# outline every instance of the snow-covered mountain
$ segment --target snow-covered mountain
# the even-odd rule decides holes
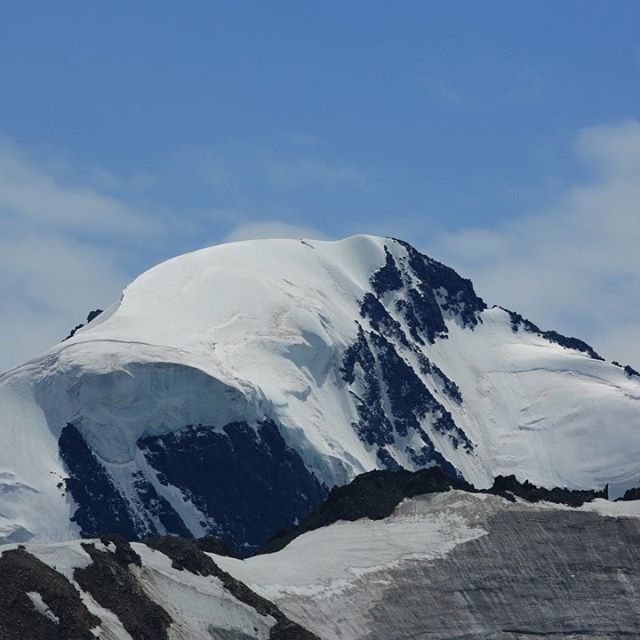
[[[0,541],[59,540],[111,531],[132,539],[165,532],[197,537],[211,532],[236,545],[258,546],[278,529],[295,523],[326,496],[328,489],[370,469],[437,465],[479,487],[489,486],[496,475],[512,474],[544,486],[601,488],[608,483],[616,491],[640,484],[640,376],[631,368],[606,363],[585,342],[540,329],[514,312],[485,305],[468,280],[398,240],[358,235],[339,242],[263,240],[220,245],[172,259],[144,273],[124,290],[121,300],[42,356],[0,376]]]

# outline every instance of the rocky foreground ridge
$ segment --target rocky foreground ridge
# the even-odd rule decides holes
[[[233,558],[225,544],[213,538],[194,540],[171,536],[130,543],[118,537],[44,545],[0,546],[0,640],[80,640],[96,638],[152,640],[330,639],[470,638],[631,638],[640,635],[640,573],[640,501],[607,501],[603,492],[579,492],[562,489],[546,490],[508,478],[498,478],[491,489],[480,491],[433,468],[412,473],[381,471],[364,474],[345,487],[334,489],[327,500],[296,529],[276,535],[261,553],[245,559]]]

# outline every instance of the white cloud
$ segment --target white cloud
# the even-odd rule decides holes
[[[69,168],[35,162],[25,151],[5,139],[0,139],[0,322],[3,338],[0,354],[0,372],[40,353],[65,336],[74,325],[84,320],[89,310],[105,306],[116,300],[130,276],[121,265],[134,252],[141,236],[147,239],[161,230],[149,214],[127,202],[104,193],[104,188],[119,186],[105,173],[101,174],[103,190],[74,182]]]
[[[139,200],[142,193],[182,177],[185,172],[206,176],[217,189],[235,186],[240,192],[247,171],[250,179],[283,189],[306,184],[332,185],[359,179],[358,173],[341,165],[333,165],[302,158],[295,161],[258,158],[237,166],[212,153],[186,154],[176,171],[159,178],[142,171],[124,178],[92,164],[80,166],[63,153],[32,153],[0,135],[0,324],[6,339],[0,352],[0,372],[39,354],[60,339],[92,309],[106,306],[117,299],[122,289],[136,273],[131,265],[158,262],[178,250],[190,250],[204,235],[219,240],[218,228],[237,224],[225,240],[271,237],[325,237],[307,226],[269,220],[259,221],[261,216],[246,212],[246,202],[240,210],[221,201],[212,207],[188,208],[182,212],[154,207],[153,212]],[[225,200],[237,200],[233,194]]]
[[[281,193],[315,188],[324,189],[335,189],[344,188],[361,189],[367,186],[367,175],[361,169],[331,157],[319,158],[315,147],[321,146],[321,142],[307,136],[300,139],[289,137],[290,144],[301,149],[293,152],[289,150],[273,153],[258,149],[232,149],[223,154],[203,149],[190,149],[181,151],[176,157],[173,171],[179,171],[219,195],[226,192],[234,192],[236,196],[259,193],[265,189]]]
[[[61,182],[52,171],[48,171],[32,161],[25,152],[3,138],[0,142],[0,222],[15,220],[25,223],[29,221],[54,229],[101,232],[115,232],[119,234],[131,234],[151,231],[154,227],[151,217],[118,199],[86,186]],[[107,175],[104,171],[101,178]]]
[[[477,290],[491,302],[515,309],[542,325],[587,339],[606,356],[638,365],[640,361],[640,326],[637,321],[640,310],[640,121],[630,120],[614,126],[586,128],[579,133],[576,142],[576,156],[594,172],[588,183],[569,186],[557,199],[542,210],[492,228],[469,229],[442,237],[430,250],[462,270],[474,280]]]
[[[310,227],[302,225],[291,224],[275,220],[268,221],[252,222],[238,225],[224,237],[223,242],[232,242],[244,240],[264,239],[273,238],[290,238],[299,239],[303,238],[312,239],[327,239],[326,235],[319,231]]]
[[[153,217],[133,199],[136,190],[152,185],[154,176],[124,179],[95,168],[79,170],[66,166],[64,171],[33,160],[25,151],[0,138],[0,321],[4,338],[0,355],[0,371],[36,355],[62,337],[93,308],[113,302],[133,275],[126,266],[139,251],[142,237],[151,261],[170,255],[177,245],[187,251],[195,238],[209,235],[217,240],[216,227],[238,224],[223,241],[263,238],[326,238],[325,234],[308,226],[267,219],[241,208],[210,208],[182,219],[172,211],[158,211]],[[576,156],[591,172],[589,179],[569,186],[544,209],[489,227],[482,227],[437,237],[426,250],[472,278],[480,294],[490,302],[513,308],[541,325],[586,339],[604,355],[640,367],[640,332],[637,320],[640,303],[640,121],[632,120],[613,126],[584,128],[575,139]],[[269,180],[286,188],[309,181],[325,185],[359,181],[362,175],[342,166],[287,161],[272,161]],[[409,242],[422,235],[425,226],[423,217],[377,216],[370,223],[383,226],[352,230],[399,235],[398,225],[410,223]],[[254,174],[265,175],[266,165],[254,165]]]
[[[0,319],[3,337],[3,347],[0,353],[0,372],[40,353],[65,336],[76,323],[84,320],[88,311],[116,301],[127,278],[108,251],[55,234],[30,232],[23,229],[0,238]]]

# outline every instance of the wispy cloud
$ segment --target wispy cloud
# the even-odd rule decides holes
[[[326,235],[318,230],[308,226],[293,224],[275,220],[268,220],[266,221],[252,222],[238,225],[224,237],[223,242],[232,242],[244,240],[249,240],[271,238],[290,238],[299,239],[303,238],[312,239],[329,239]]]
[[[229,148],[224,150],[200,149],[186,149],[181,151],[169,165],[161,178],[156,177],[156,181],[168,183],[179,181],[183,187],[190,182],[196,191],[203,190],[218,201],[226,200],[226,208],[237,207],[239,202],[246,203],[252,201],[268,209],[270,198],[280,203],[285,198],[292,196],[308,196],[311,200],[314,194],[331,191],[335,194],[341,190],[358,192],[368,188],[368,176],[363,169],[331,156],[326,148],[318,149],[311,136],[304,143],[292,142],[289,135],[279,150],[269,151],[259,148]]]
[[[64,154],[34,153],[0,136],[0,324],[6,339],[0,352],[0,372],[42,352],[68,333],[69,329],[84,318],[90,309],[106,306],[118,298],[123,287],[142,268],[178,253],[225,240],[274,237],[321,237],[325,235],[307,225],[274,219],[273,211],[283,211],[281,204],[270,205],[266,193],[279,203],[281,195],[293,190],[303,199],[306,191],[359,183],[363,175],[344,164],[300,154],[265,155],[256,150],[246,154],[224,156],[211,151],[186,151],[156,174],[141,170],[123,178],[93,164],[77,163]],[[154,205],[177,191],[192,193],[191,185],[201,185],[189,206],[181,207],[174,201],[172,207]]]
[[[36,223],[51,229],[69,229],[104,233],[133,234],[151,230],[154,226],[152,217],[144,212],[95,188],[70,182],[64,183],[53,173],[35,163],[26,152],[5,139],[0,141],[0,219]]]
[[[0,358],[0,371],[15,365],[44,350],[66,335],[75,323],[83,320],[89,310],[115,301],[127,279],[126,272],[119,266],[114,252],[55,233],[30,231],[26,229],[15,228],[6,232],[3,227],[4,232],[0,240],[0,323],[3,337]]]
[[[327,156],[325,147],[316,157],[310,152],[266,156],[257,152],[226,157],[212,152],[185,154],[176,170],[153,174],[143,171],[122,178],[97,167],[68,163],[61,169],[0,138],[0,321],[4,338],[0,354],[0,371],[39,353],[59,339],[91,309],[111,303],[139,269],[179,252],[195,248],[202,243],[273,237],[324,238],[327,230],[310,227],[305,210],[297,212],[297,203],[312,200],[330,189],[368,189],[367,173]],[[421,214],[368,216],[366,229],[356,222],[342,226],[352,232],[370,232],[403,237],[414,243],[431,236],[423,245],[426,251],[453,265],[472,278],[487,301],[514,308],[540,324],[590,340],[605,355],[640,366],[640,336],[637,319],[640,298],[640,121],[631,120],[611,126],[585,128],[575,139],[576,158],[584,164],[589,178],[558,190],[546,207],[496,224],[443,234],[441,217],[426,222]],[[161,202],[171,180],[180,182],[183,193],[198,181],[204,186],[191,208],[153,206],[152,201]],[[144,246],[148,261],[136,259]]]
[[[460,268],[474,279],[478,289],[489,301],[513,308],[550,327],[587,338],[600,350],[611,357],[640,364],[640,332],[637,319],[640,308],[640,132],[640,121],[630,120],[612,126],[590,127],[580,131],[575,143],[576,156],[592,171],[591,177],[583,183],[568,186],[556,199],[540,211],[512,219],[494,227],[469,229],[441,237],[431,250]]]
[[[0,353],[0,370],[4,370],[44,350],[66,335],[71,327],[84,318],[90,309],[107,305],[116,300],[129,277],[124,265],[139,245],[141,238],[149,239],[162,233],[161,227],[148,210],[124,199],[108,194],[109,189],[125,188],[125,182],[100,171],[94,181],[85,174],[84,182],[77,178],[83,171],[74,171],[65,163],[38,162],[26,151],[5,138],[0,140],[0,325],[3,329],[3,344]]]
[[[180,161],[195,178],[218,192],[230,190],[244,189],[253,192],[265,189],[283,192],[287,190],[313,188],[323,189],[344,187],[353,188],[363,188],[367,181],[366,175],[361,169],[333,159],[322,159],[311,153],[307,154],[290,153],[266,154],[256,150],[246,151],[241,154],[222,155],[205,150],[191,150],[181,154]]]

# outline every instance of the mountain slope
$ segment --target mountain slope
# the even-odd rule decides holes
[[[196,541],[170,536],[130,544],[118,538],[0,547],[0,639],[5,640],[78,640],[98,637],[113,640],[318,640],[398,640],[402,638],[528,640],[544,636],[567,640],[637,638],[640,631],[639,571],[640,501],[611,502],[590,496],[542,490],[505,479],[495,488],[505,496],[447,488],[461,483],[431,469],[414,472],[373,471],[340,488],[310,519],[319,527],[301,532],[279,551],[242,560],[210,552],[220,547],[211,540]],[[380,513],[373,498],[377,493],[396,504]],[[535,504],[510,496],[512,491],[543,499]],[[548,498],[580,503],[578,508],[547,502]]]
[[[256,548],[276,529],[289,526],[322,501],[329,488],[373,468],[421,468],[435,464],[477,486],[488,487],[495,476],[512,474],[544,486],[601,488],[608,483],[617,491],[640,483],[640,378],[631,370],[604,362],[588,344],[540,329],[511,311],[485,305],[468,281],[399,240],[358,236],[337,242],[262,240],[221,245],[172,259],[143,274],[125,289],[121,300],[47,353],[0,377],[0,539],[16,541],[28,539],[53,540],[113,531],[129,538],[168,533],[197,536],[213,532],[239,548]]]
[[[277,603],[292,620],[302,622],[324,640],[398,640],[402,639],[465,640],[488,638],[499,640],[530,640],[546,637],[562,640],[638,638],[640,632],[639,575],[636,569],[640,560],[640,502],[611,502],[599,499],[576,508],[542,502],[535,505],[496,496],[455,491],[414,496],[401,502],[389,516],[381,520],[340,521],[301,535],[280,551],[243,560],[213,556],[220,566],[263,596]]]
[[[0,639],[8,640],[90,640],[96,637],[115,640],[317,640],[317,636],[291,620],[277,607],[222,570],[213,560],[195,545],[178,538],[149,540],[146,544],[129,545],[124,539],[104,539],[80,543],[75,541],[54,545],[31,545],[27,548],[0,547],[0,574],[4,588],[0,594]]]

